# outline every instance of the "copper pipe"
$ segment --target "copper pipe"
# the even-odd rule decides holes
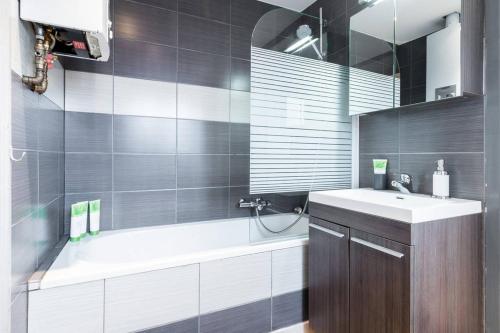
[[[36,29],[35,56],[35,76],[29,76],[23,75],[22,82],[30,87],[31,90],[40,94],[43,94],[47,90],[48,84],[47,73],[48,69],[47,56],[49,52],[50,46],[50,36],[44,32],[43,28],[38,26],[34,29]]]

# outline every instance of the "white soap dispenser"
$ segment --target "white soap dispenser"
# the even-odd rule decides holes
[[[441,160],[436,161],[437,165],[437,169],[433,175],[433,197],[443,199],[449,198],[449,177],[448,173],[444,169],[444,159],[439,159]]]

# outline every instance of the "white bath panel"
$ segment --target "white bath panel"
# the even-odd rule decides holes
[[[65,333],[69,332],[88,333],[96,333],[103,332],[104,296],[104,280],[99,281],[79,284],[62,287],[34,291],[29,293],[28,312],[28,333]]]
[[[204,314],[237,306],[250,303],[271,297],[271,252],[265,252],[256,254],[237,257],[203,263],[200,266],[200,313]]]
[[[272,295],[275,296],[286,294],[292,292],[301,290],[307,287],[307,246],[300,246],[287,249],[272,251]]]
[[[105,303],[105,332],[131,332],[164,325],[197,316],[199,308],[199,265],[194,265],[180,267],[144,273],[109,279],[106,280]]]

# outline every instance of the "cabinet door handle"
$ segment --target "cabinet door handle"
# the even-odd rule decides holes
[[[387,248],[381,246],[355,237],[351,237],[351,241],[379,251],[390,255],[400,259],[400,258],[404,257],[404,254]]]
[[[329,234],[339,238],[344,238],[345,236],[344,234],[328,229],[315,224],[309,224],[310,227],[318,230]]]

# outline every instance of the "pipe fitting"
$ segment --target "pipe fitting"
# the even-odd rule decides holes
[[[49,54],[50,46],[50,40],[49,36],[45,33],[43,28],[39,26],[35,26],[36,38],[34,50],[35,58],[35,76],[29,76],[23,75],[22,82],[28,86],[33,91],[42,94],[47,90],[48,86],[48,78],[47,74],[48,68],[47,55]]]

